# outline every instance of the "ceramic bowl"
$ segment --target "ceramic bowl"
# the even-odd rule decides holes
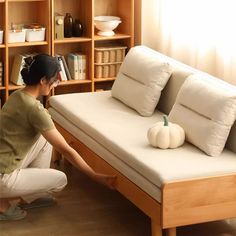
[[[115,35],[115,34],[113,30],[121,23],[121,19],[119,17],[113,16],[97,16],[94,18],[95,26],[98,30],[98,32],[97,34],[101,36],[111,36]]]

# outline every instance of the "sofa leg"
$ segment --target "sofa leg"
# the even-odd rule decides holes
[[[162,236],[162,230],[161,226],[152,220],[151,225],[152,223],[152,236]]]
[[[166,236],[176,236],[177,235],[176,232],[176,228],[168,228],[170,229],[166,229]]]

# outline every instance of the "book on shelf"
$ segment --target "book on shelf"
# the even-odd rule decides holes
[[[67,79],[70,80],[72,79],[69,71],[68,66],[66,62],[65,58],[63,55],[61,56],[65,71],[66,75],[67,75]]]
[[[58,58],[59,58],[60,61],[62,61],[61,67],[63,67],[62,71],[63,70],[64,70],[66,75],[67,80],[71,80],[72,79],[69,71],[68,66],[67,64],[64,56],[59,54],[54,55]]]
[[[72,79],[78,80],[82,80],[86,79],[86,55],[79,53],[69,53],[67,59],[67,60],[69,71],[71,75]]]
[[[86,55],[80,53],[76,53],[78,60],[78,67],[79,79],[81,80],[85,80],[86,78]]]
[[[79,79],[78,68],[78,60],[77,55],[73,53],[69,53],[67,57],[67,62],[69,71],[72,79],[77,80]]]
[[[23,85],[24,83],[22,78],[21,73],[20,73],[24,66],[24,58],[26,58],[26,56],[22,54],[16,54],[14,58],[10,79],[11,82],[17,85]]]
[[[67,81],[68,80],[65,70],[62,59],[63,58],[59,55],[55,55],[55,56],[57,59],[60,66],[60,70],[59,73],[61,82],[62,81]]]

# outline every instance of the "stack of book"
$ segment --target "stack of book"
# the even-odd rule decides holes
[[[61,71],[60,69],[59,75],[60,81],[65,81],[70,80],[72,79],[65,59],[66,58],[62,55],[56,54],[55,56],[57,59],[60,66]]]
[[[69,53],[67,56],[67,63],[64,56],[62,55],[56,54],[55,56],[57,59],[60,65],[61,70],[59,73],[60,79],[61,81],[74,80],[85,80],[86,78],[86,55],[79,53]]]
[[[79,53],[69,53],[67,58],[68,68],[72,79],[77,80],[85,80],[86,78],[86,55]]]
[[[3,62],[0,61],[0,86],[4,85],[3,84]]]

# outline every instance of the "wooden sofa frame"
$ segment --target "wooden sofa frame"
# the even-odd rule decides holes
[[[57,128],[67,141],[84,159],[95,171],[115,175],[117,176],[117,182],[116,189],[140,209],[148,216],[151,218],[152,236],[163,236],[162,230],[165,229],[168,236],[176,236],[176,227],[205,222],[227,219],[236,217],[236,173],[228,175],[219,176],[195,179],[189,179],[167,183],[163,185],[161,190],[162,196],[162,202],[160,203],[154,199],[145,192],[121,173],[105,161],[90,149],[86,145],[76,138],[61,126],[55,122]],[[54,149],[54,158],[58,158],[59,154]]]

